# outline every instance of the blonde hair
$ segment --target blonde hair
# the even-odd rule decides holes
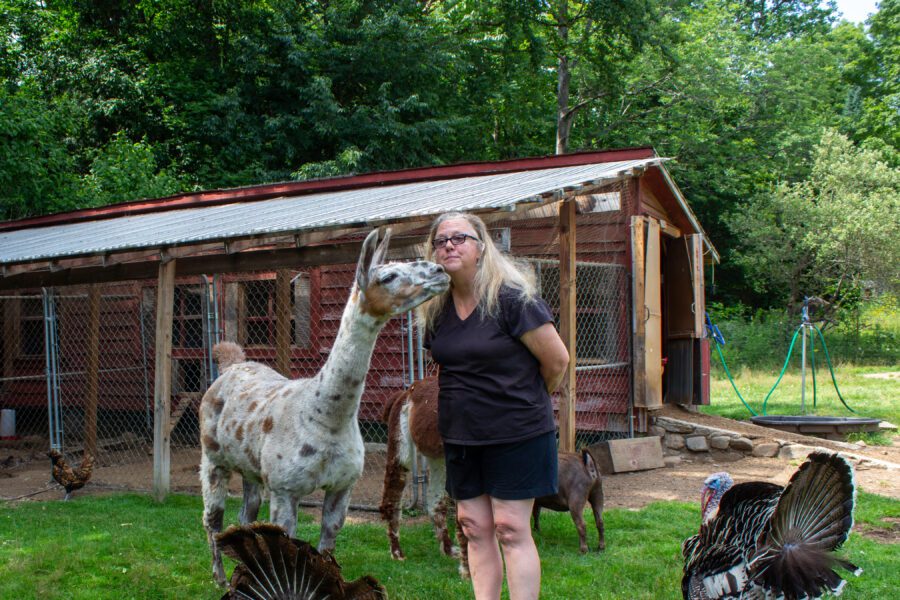
[[[495,317],[499,309],[499,293],[502,286],[507,286],[519,292],[526,302],[532,302],[537,295],[537,290],[534,272],[529,264],[504,254],[495,246],[483,221],[477,215],[459,212],[448,212],[437,217],[431,226],[426,245],[426,260],[433,260],[434,254],[433,241],[439,225],[446,221],[456,219],[467,221],[474,229],[481,251],[478,268],[474,280],[474,292],[483,316]],[[429,330],[433,329],[437,319],[443,310],[452,288],[451,282],[451,290],[434,298],[417,308],[419,325]]]

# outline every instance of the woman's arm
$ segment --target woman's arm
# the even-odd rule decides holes
[[[539,327],[523,334],[520,339],[529,350],[538,360],[540,364],[540,371],[545,381],[548,392],[552,393],[558,388],[564,377],[569,361],[569,356],[565,346],[552,323],[545,323]]]

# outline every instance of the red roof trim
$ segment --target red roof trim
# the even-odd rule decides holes
[[[555,156],[534,157],[499,161],[459,163],[451,165],[379,172],[297,182],[286,182],[179,194],[162,198],[131,201],[102,207],[70,211],[0,223],[0,232],[143,214],[183,208],[193,208],[323,192],[436,180],[489,175],[501,173],[651,158],[658,156],[651,146],[622,149],[584,152]]]

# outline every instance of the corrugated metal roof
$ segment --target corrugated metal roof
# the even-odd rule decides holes
[[[421,182],[309,194],[298,196],[198,208],[190,208],[109,219],[40,227],[0,233],[0,264],[7,264],[155,248],[187,245],[260,235],[291,234],[308,231],[434,215],[452,210],[465,211],[510,208],[520,203],[540,200],[542,196],[610,180],[631,169],[661,164],[662,158],[644,159],[542,169],[482,176]]]

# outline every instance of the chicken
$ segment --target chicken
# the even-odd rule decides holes
[[[797,470],[786,487],[760,481],[735,484],[727,473],[715,473],[705,480],[702,501],[703,523],[698,534],[684,541],[682,550],[685,561],[682,590],[685,600],[707,600],[731,598],[790,600],[817,598],[826,592],[839,593],[846,583],[833,569],[840,567],[858,576],[861,570],[834,552],[847,538],[852,527],[855,490],[853,471],[848,461],[838,454],[813,452]]]
[[[56,449],[52,449],[46,454],[50,457],[52,464],[52,477],[59,484],[65,488],[66,494],[64,500],[68,500],[74,490],[81,489],[90,480],[92,473],[95,458],[89,454],[85,454],[78,468],[72,468],[65,460],[60,452]]]
[[[249,525],[232,526],[216,536],[218,545],[226,555],[238,561],[231,578],[228,591],[221,600],[232,600],[248,598],[268,600],[379,600],[388,598],[383,586],[371,576],[363,576],[349,583],[343,579],[339,565],[330,553],[320,553],[307,542],[289,537],[281,527],[270,523],[257,522]]]

